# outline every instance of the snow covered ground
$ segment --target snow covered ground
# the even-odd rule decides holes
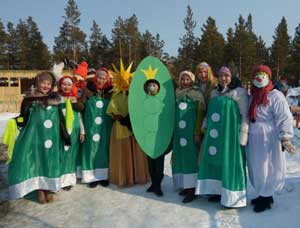
[[[122,228],[149,227],[153,228],[158,227],[218,227],[272,227],[279,228],[300,227],[300,152],[297,155],[291,156],[287,154],[287,175],[285,188],[274,196],[275,202],[271,210],[268,210],[262,213],[254,213],[251,204],[244,208],[236,209],[225,209],[217,203],[208,202],[205,197],[200,197],[191,203],[187,204],[181,204],[182,198],[173,187],[172,182],[170,163],[170,155],[168,155],[165,161],[165,176],[162,187],[165,195],[159,198],[151,193],[144,192],[149,185],[120,189],[113,185],[106,188],[100,187],[93,189],[89,189],[85,185],[81,184],[76,185],[70,192],[59,192],[54,203],[43,205],[38,204],[31,198],[14,201],[10,201],[8,205],[8,213],[0,213],[0,227],[69,227]],[[253,195],[253,190],[250,184],[248,184],[248,194],[249,202]],[[2,132],[3,120],[0,113],[0,127]]]

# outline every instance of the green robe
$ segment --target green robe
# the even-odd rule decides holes
[[[61,158],[61,169],[60,167],[61,175],[61,187],[71,186],[76,184],[77,161],[78,157],[77,159],[79,149],[80,141],[79,143],[80,129],[80,123],[79,114],[77,111],[73,110],[74,116],[73,127],[72,131],[70,135],[71,139],[71,145],[69,146],[64,145],[64,142],[62,141],[60,146],[61,154],[60,152]],[[65,117],[66,108],[65,110],[66,105],[67,104],[63,103],[59,105]]]
[[[195,127],[196,123],[197,111],[197,103],[188,97],[184,96],[176,100],[175,117],[174,138],[172,158],[172,173],[174,185],[179,188],[194,188],[196,185],[198,168],[197,163],[198,148],[194,140]]]
[[[241,117],[237,103],[231,98],[224,96],[218,96],[211,99],[209,103],[207,115],[207,127],[205,136],[202,147],[200,167],[199,169],[196,194],[216,194],[221,195],[221,204],[227,207],[242,207],[246,206],[246,183],[245,160],[245,153],[244,149],[239,142],[239,136],[241,121]]]
[[[82,162],[81,166],[82,174],[82,183],[88,183],[101,180],[107,180],[108,178],[109,151],[110,133],[111,133],[112,121],[110,117],[106,113],[106,111],[109,101],[110,100],[95,96],[91,96],[87,101],[85,105],[85,109],[83,118],[86,134],[85,140],[82,146]]]
[[[9,164],[8,177],[10,199],[17,199],[22,197],[35,190],[41,189],[53,191],[58,191],[60,188],[60,140],[59,121],[58,106],[52,106],[44,107],[39,104],[32,104],[30,108],[30,112],[27,124],[21,130],[19,135],[16,140],[12,159]]]

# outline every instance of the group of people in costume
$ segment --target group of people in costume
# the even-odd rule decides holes
[[[150,64],[138,67],[134,77],[131,71],[132,63],[126,68],[121,60],[119,69],[113,65],[114,73],[102,67],[88,76],[88,63],[75,64],[73,75],[63,75],[64,62],[53,66],[53,70],[41,72],[36,76],[35,85],[25,96],[21,106],[20,116],[15,119],[20,130],[14,145],[8,173],[10,199],[21,198],[33,191],[37,191],[39,203],[52,202],[54,193],[62,189],[69,190],[81,179],[81,183],[87,183],[89,187],[94,188],[99,184],[105,187],[111,183],[121,187],[127,187],[136,184],[147,184],[151,179],[151,184],[146,191],[163,197],[162,185],[165,155],[172,150],[171,163],[174,186],[179,190],[179,195],[184,196],[182,203],[192,202],[198,195],[204,195],[212,202],[219,202],[224,206],[230,208],[246,207],[247,203],[247,166],[250,179],[257,196],[251,200],[255,213],[270,209],[274,202],[273,193],[283,187],[285,175],[285,151],[295,153],[290,140],[293,136],[293,118],[283,93],[275,88],[272,83],[272,72],[268,66],[260,65],[255,68],[252,75],[251,95],[243,88],[239,79],[233,75],[228,67],[223,66],[219,69],[217,79],[208,63],[202,62],[197,66],[195,74],[187,69],[179,74],[178,86],[174,91],[171,77],[160,77],[168,71],[159,67],[152,58]],[[200,82],[199,87],[195,86],[196,76]]]

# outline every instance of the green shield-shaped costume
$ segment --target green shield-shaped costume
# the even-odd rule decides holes
[[[175,105],[174,92],[173,84],[169,73],[167,69],[159,59],[149,56],[144,59],[139,65],[135,73],[129,89],[129,111],[131,123],[136,140],[144,152],[149,156],[154,159],[158,157],[165,152],[170,142],[173,133]],[[145,92],[144,87],[145,83],[149,80],[156,80],[159,84],[160,88],[158,93],[155,95],[149,95]]]

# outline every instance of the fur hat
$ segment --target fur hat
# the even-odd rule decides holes
[[[88,70],[88,66],[87,62],[84,61],[80,63],[77,68],[73,70],[73,74],[75,75],[75,74],[80,76],[85,80],[87,76]]]
[[[188,75],[193,82],[193,84],[195,80],[195,76],[192,72],[185,70],[186,71],[182,71],[179,76],[179,83],[180,81],[183,76],[184,75]]]
[[[39,73],[38,73],[35,78],[35,86],[38,87],[38,84],[42,82],[43,81],[47,80],[51,82],[52,83],[52,87],[54,87],[56,82],[55,77],[53,73],[49,71],[43,71]]]

